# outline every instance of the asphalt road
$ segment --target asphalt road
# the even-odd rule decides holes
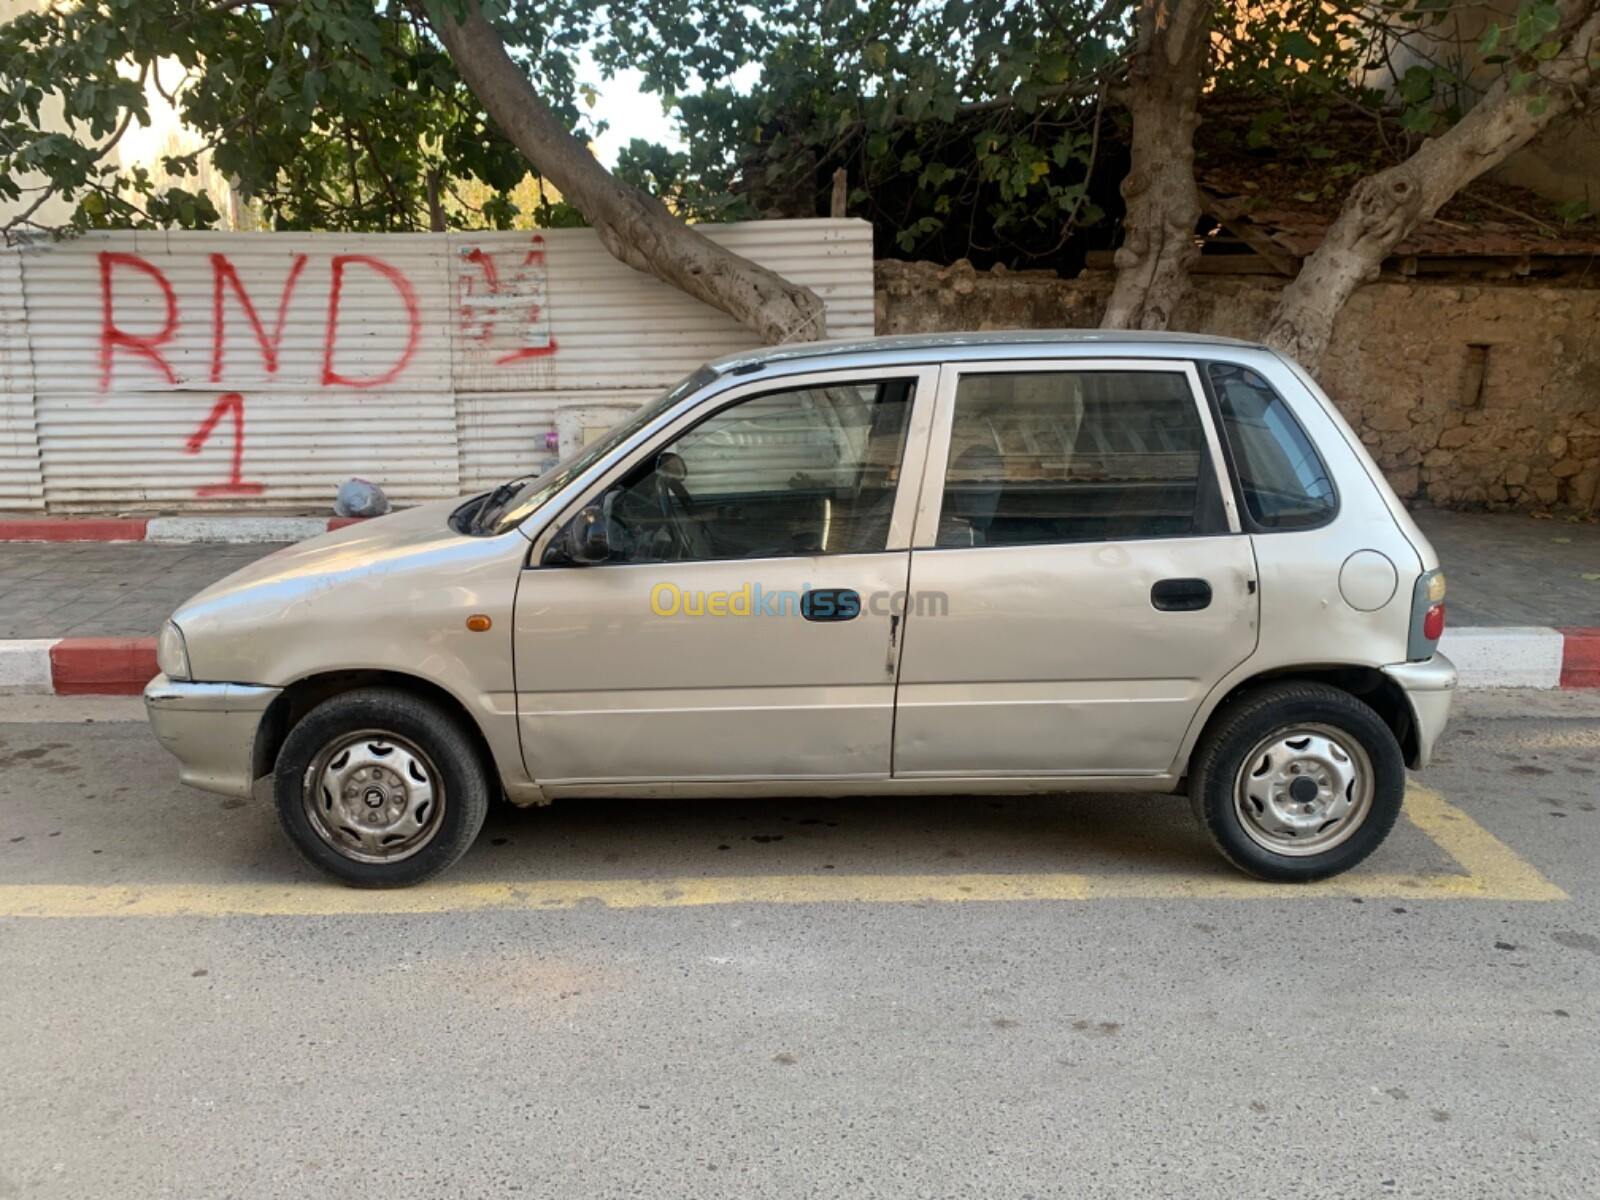
[[[370,902],[308,878],[280,836],[268,806],[209,797],[177,786],[173,765],[120,702],[0,701],[0,1197],[689,1197],[1572,1196],[1600,1195],[1600,811],[1600,700],[1476,701],[1456,721],[1403,826],[1371,864],[1331,889],[1246,886],[1216,864],[1180,802],[1141,799],[590,803],[495,815],[475,851],[438,887]]]

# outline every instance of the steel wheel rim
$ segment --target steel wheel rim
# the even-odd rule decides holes
[[[361,863],[389,863],[409,858],[423,849],[439,830],[447,802],[443,782],[430,758],[415,743],[385,731],[366,730],[334,738],[314,757],[305,778],[301,801],[309,823],[320,839],[341,856]]]
[[[1323,853],[1344,843],[1362,826],[1371,810],[1376,785],[1370,758],[1358,741],[1344,731],[1322,724],[1303,724],[1279,730],[1262,739],[1244,759],[1234,786],[1234,810],[1245,833],[1254,843],[1275,854],[1302,857]]]

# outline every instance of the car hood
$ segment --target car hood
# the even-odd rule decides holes
[[[398,562],[440,550],[464,539],[447,524],[450,514],[464,501],[457,499],[420,505],[379,518],[369,519],[273,552],[214,583],[192,597],[175,614],[181,625],[183,616],[194,618],[244,592],[260,593],[281,584],[285,601],[315,589],[318,581],[344,580],[392,571]]]

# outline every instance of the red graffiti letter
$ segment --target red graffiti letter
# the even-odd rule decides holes
[[[407,279],[397,270],[381,260],[366,255],[338,255],[331,260],[332,277],[327,320],[321,381],[324,386],[344,386],[365,389],[387,385],[397,379],[413,356],[420,341],[421,321],[417,298]],[[409,325],[406,347],[397,361],[382,375],[363,377],[346,376],[334,370],[334,359],[344,268],[349,264],[359,264],[373,269],[389,280],[399,295],[405,307]]]
[[[224,394],[220,397],[209,414],[186,443],[185,452],[197,455],[224,416],[232,414],[234,438],[230,478],[224,483],[203,486],[197,489],[196,496],[203,497],[222,495],[259,495],[265,491],[265,484],[245,482],[241,476],[244,451],[244,399],[238,392]]]
[[[545,243],[541,234],[532,236],[532,247],[523,259],[523,270],[515,277],[519,288],[528,285],[528,269],[538,267],[536,294],[542,298],[544,293]],[[492,257],[480,248],[474,248],[465,256],[465,260],[478,266],[483,272],[488,291],[492,295],[500,294],[500,281],[497,267]],[[557,343],[552,335],[543,345],[523,347],[501,355],[494,361],[501,366],[523,359],[546,357],[557,353]],[[495,308],[491,308],[476,336],[477,340],[486,344],[492,341],[495,328]],[[526,313],[529,324],[538,321],[541,315],[541,304],[529,300]],[[469,301],[462,299],[463,332],[472,337],[468,318]],[[470,293],[472,283],[468,280],[464,291]]]
[[[119,346],[145,358],[160,370],[169,385],[177,385],[177,377],[158,349],[174,338],[178,323],[178,305],[173,289],[162,272],[142,257],[129,253],[102,251],[99,255],[100,286],[102,297],[102,323],[100,343],[100,391],[108,391],[112,377],[114,353]],[[152,334],[133,334],[119,328],[115,320],[112,282],[113,268],[118,266],[130,267],[143,272],[156,282],[161,290],[166,308],[165,322],[159,332]]]
[[[274,328],[269,337],[234,267],[225,255],[214,253],[210,256],[213,269],[213,341],[210,379],[219,383],[224,375],[224,282],[231,284],[260,345],[267,373],[275,374],[278,367],[278,354],[283,334],[288,304],[299,276],[307,260],[305,253],[295,256],[283,287]]]

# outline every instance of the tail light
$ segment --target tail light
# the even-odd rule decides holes
[[[1423,637],[1431,642],[1437,643],[1444,630],[1446,622],[1446,607],[1442,602],[1430,606],[1425,614],[1423,622]]]
[[[1441,570],[1435,569],[1423,573],[1417,580],[1414,590],[1410,631],[1408,642],[1408,658],[1414,661],[1424,660],[1433,656],[1446,625],[1446,608],[1444,601],[1446,590],[1445,576]]]

